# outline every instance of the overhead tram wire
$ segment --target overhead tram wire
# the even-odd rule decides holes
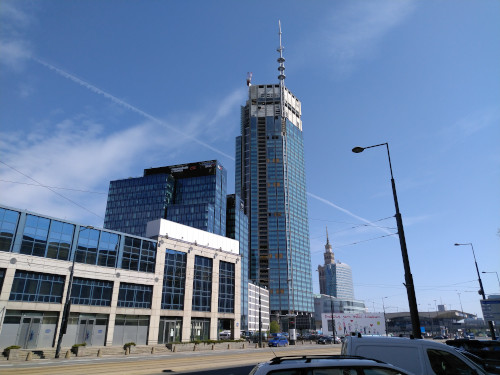
[[[361,243],[379,239],[386,237],[394,236],[398,234],[399,233],[392,233],[390,234],[389,234],[377,237],[364,240],[362,240],[351,243],[335,246],[335,249],[341,248],[343,247],[355,245]],[[316,251],[311,251],[311,253],[316,253],[324,250],[318,250]]]
[[[15,168],[0,160],[0,163],[3,164],[8,167],[22,175],[37,183],[39,185],[46,188],[51,191],[55,194],[65,199],[71,203],[77,206],[94,215],[99,218],[104,220],[104,218],[85,207],[81,205],[69,198],[61,194],[50,187],[41,183],[33,178],[20,171]]]
[[[53,186],[46,186],[38,184],[27,183],[23,182],[6,180],[0,179],[0,182],[3,182],[17,184],[32,186],[39,187],[48,187],[53,189],[64,190],[79,192],[94,194],[97,194],[104,195],[108,193],[104,192],[98,192],[94,191],[77,189],[61,187]]]

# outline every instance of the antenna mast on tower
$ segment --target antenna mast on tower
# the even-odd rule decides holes
[[[284,96],[285,92],[284,87],[285,87],[284,82],[286,76],[284,72],[286,67],[284,65],[285,59],[283,56],[283,52],[284,48],[282,45],[282,40],[281,23],[279,19],[279,46],[277,49],[280,55],[277,61],[279,64],[278,68],[279,74],[278,76],[280,88],[280,113],[282,124],[282,131],[285,131],[285,119],[284,100]]]

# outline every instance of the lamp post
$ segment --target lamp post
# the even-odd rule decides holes
[[[472,250],[476,269],[478,277],[478,281],[480,286],[480,288],[478,292],[482,297],[483,300],[486,300],[486,298],[478,266],[474,251],[473,244],[471,243],[456,243],[453,245],[458,246],[465,246],[470,245]],[[488,321],[488,323],[490,330],[492,338],[492,340],[496,340],[495,330],[492,321]]]
[[[482,271],[483,274],[488,273],[495,273],[496,275],[499,286],[500,288],[500,279],[498,273],[499,272],[493,271]]]
[[[336,336],[335,321],[333,317],[334,311],[333,297],[331,296],[330,295],[331,315],[332,326],[333,342],[335,345],[336,341]]]
[[[459,292],[457,292],[459,299],[462,315],[464,319],[464,338],[467,330],[466,321],[466,317],[464,313],[461,299],[461,293]]]
[[[385,145],[387,150],[389,164],[391,177],[391,182],[395,207],[396,213],[395,215],[403,261],[405,276],[405,285],[407,292],[413,336],[416,338],[421,338],[420,323],[416,298],[412,275],[411,272],[405,237],[402,219],[399,209],[395,183],[393,175],[388,143],[383,143],[381,144],[365,147],[356,147],[352,149],[352,152],[357,153],[361,153],[366,149]]]
[[[76,250],[73,257],[68,287],[66,291],[66,298],[63,311],[59,332],[56,349],[55,358],[59,358],[61,349],[62,340],[67,328],[69,317],[71,301],[71,293],[73,280],[74,276],[74,272],[76,256]],[[94,226],[85,226],[84,228],[80,227],[79,234],[83,231],[87,229],[94,229]]]
[[[389,298],[387,297],[382,297],[383,310],[384,318],[384,323],[386,336],[388,336],[387,324],[386,317],[385,306],[384,299]]]

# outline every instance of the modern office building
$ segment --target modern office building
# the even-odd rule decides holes
[[[258,286],[251,282],[248,285],[248,331],[256,334],[259,330],[259,309],[260,311],[260,320],[262,324],[261,330],[264,332],[268,331],[270,326],[270,305],[269,292],[266,288]]]
[[[320,290],[321,294],[329,295],[341,299],[354,300],[354,291],[352,277],[352,272],[350,266],[335,260],[334,254],[332,250],[332,245],[330,244],[327,231],[327,242],[325,246],[324,261],[324,266],[318,266],[318,271]]]
[[[162,219],[150,222],[147,228],[147,238],[110,230],[99,229],[0,205],[0,314],[1,318],[0,347],[18,345],[24,348],[47,348],[56,347],[68,294],[71,300],[67,330],[62,339],[62,346],[66,348],[84,342],[90,346],[122,346],[128,342],[151,345],[193,340],[216,339],[222,330],[231,330],[231,337],[239,338],[241,296],[239,243],[235,240]]]
[[[249,297],[248,292],[249,288],[248,283],[248,219],[244,212],[244,206],[239,196],[235,194],[227,195],[226,231],[226,236],[238,241],[240,245],[241,267],[241,317],[240,322],[242,331],[248,331],[248,317],[249,313],[248,304]]]
[[[348,314],[357,313],[366,313],[366,307],[364,302],[358,300],[337,298],[330,295],[318,294],[320,295],[314,295],[314,306],[315,310],[314,314],[315,326],[316,329],[322,329],[322,315],[326,314],[337,313],[344,313]]]
[[[249,222],[249,238],[250,279],[268,289],[270,297],[270,307],[273,317],[281,316],[280,323],[286,322],[286,316],[290,314],[297,315],[295,326],[299,329],[309,328],[314,310],[313,299],[305,171],[301,113],[301,103],[284,84],[284,60],[282,52],[280,30],[279,67],[279,83],[275,84],[253,85],[249,84],[249,97],[241,112],[241,134],[236,140],[236,176],[235,191],[241,196]]]
[[[162,218],[216,234],[225,236],[226,226],[226,212],[227,172],[217,160],[208,161],[145,169],[143,177],[123,179],[110,182],[104,225],[105,228],[145,237],[146,225],[149,221]]]

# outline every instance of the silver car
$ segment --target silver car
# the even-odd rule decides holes
[[[248,375],[413,375],[413,374],[386,363],[380,361],[353,356],[325,355],[306,355],[304,356],[290,356],[276,357],[267,362],[257,364]]]

